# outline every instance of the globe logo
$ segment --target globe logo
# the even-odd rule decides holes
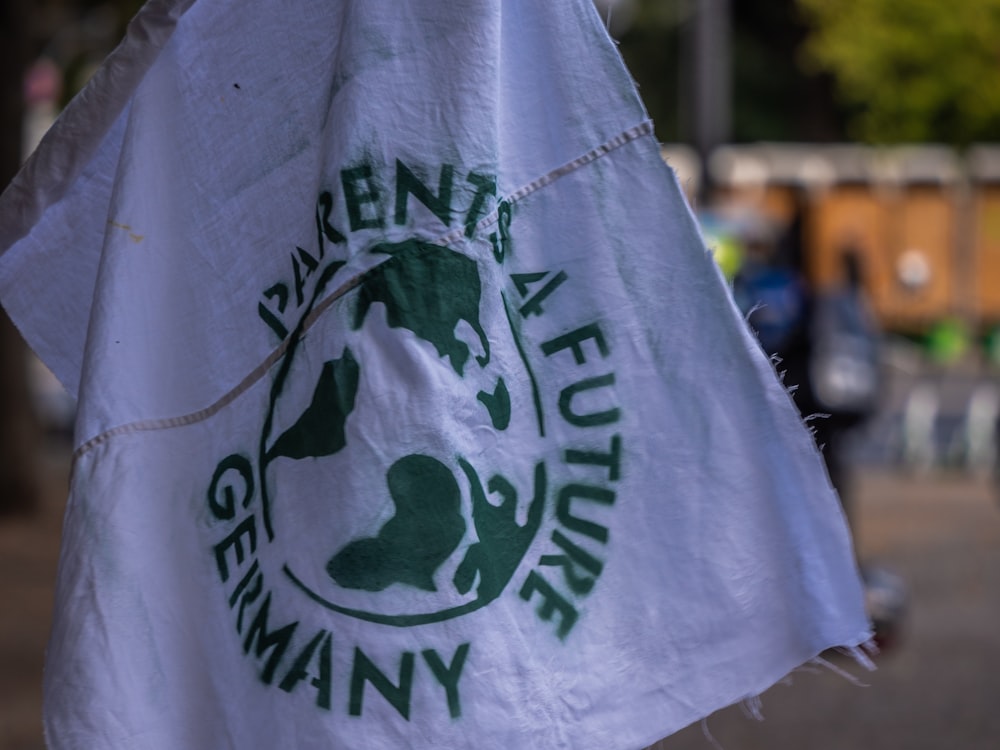
[[[381,261],[332,293],[343,261],[328,266],[276,370],[259,447],[258,468],[267,537],[294,540],[282,571],[296,588],[316,604],[356,619],[403,627],[443,621],[486,607],[504,591],[539,531],[546,497],[546,465],[514,460],[542,436],[540,415],[533,409],[526,361],[519,352],[516,327],[496,280],[484,285],[477,261],[459,251],[419,239],[377,244],[368,251]]]

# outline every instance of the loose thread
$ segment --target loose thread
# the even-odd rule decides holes
[[[746,697],[741,703],[741,708],[743,713],[746,717],[759,722],[764,722],[762,699],[759,695]]]
[[[707,741],[712,745],[715,750],[726,750],[716,739],[709,730],[707,717],[701,723],[702,732]]]
[[[870,687],[870,685],[862,681],[844,669],[817,655],[811,662],[824,668],[850,682],[858,687]],[[866,663],[871,664],[870,660],[865,659]],[[873,665],[868,669],[875,669]]]

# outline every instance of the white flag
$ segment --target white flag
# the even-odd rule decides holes
[[[47,737],[53,749],[640,748],[725,705],[756,694],[829,647],[859,645],[869,637],[848,532],[810,437],[721,282],[621,60],[588,0],[412,0],[404,3],[340,0],[152,0],[134,21],[126,40],[66,112],[0,202],[0,298],[28,340],[79,401],[74,465],[45,683]]]

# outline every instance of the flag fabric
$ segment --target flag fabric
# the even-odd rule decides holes
[[[703,241],[626,70],[589,0],[469,0],[384,3],[352,0],[151,0],[133,21],[126,39],[64,113],[0,201],[0,298],[28,341],[78,401],[74,459],[45,682],[45,726],[51,748],[156,750],[240,748],[641,748],[722,707],[758,693],[829,647],[862,645],[869,633],[847,528],[809,433],[734,305]]]

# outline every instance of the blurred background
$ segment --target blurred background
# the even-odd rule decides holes
[[[800,671],[750,705],[731,707],[657,745],[657,749],[871,747],[982,750],[1000,748],[1000,503],[997,426],[1000,419],[1000,86],[1000,0],[768,0],[594,0],[647,102],[667,163],[674,169],[738,303],[815,433],[852,527],[881,651],[869,673],[844,656],[829,655],[828,665]],[[42,750],[39,694],[72,446],[73,402],[2,318],[0,341],[0,750]],[[0,0],[0,184],[5,185],[55,117],[121,37],[140,3],[135,0]]]

